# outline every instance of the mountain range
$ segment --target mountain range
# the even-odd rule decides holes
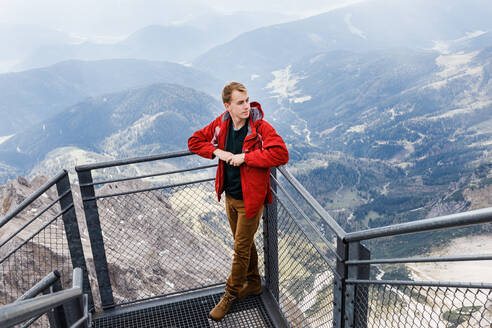
[[[25,56],[25,54],[35,50],[39,47],[49,44],[55,45],[62,44],[67,44],[71,42],[70,37],[65,33],[40,26],[23,24],[14,24],[0,23],[0,44],[4,45],[0,54],[0,62],[7,60],[13,60],[20,62],[21,58]],[[0,69],[0,73],[4,71]]]
[[[251,99],[261,101],[267,119],[285,139],[290,151],[290,168],[304,185],[347,230],[355,230],[452,213],[492,205],[483,195],[491,195],[492,95],[492,24],[490,20],[492,5],[486,1],[417,1],[402,4],[390,1],[376,0],[361,3],[298,21],[259,28],[242,34],[231,41],[215,47],[194,60],[192,68],[181,65],[155,62],[113,60],[94,62],[66,62],[50,67],[48,71],[84,66],[73,74],[50,73],[34,80],[32,76],[46,71],[30,70],[13,77],[25,79],[16,84],[11,76],[4,75],[4,86],[12,95],[10,108],[16,108],[18,115],[47,107],[47,112],[38,116],[34,126],[0,141],[0,172],[4,180],[15,175],[42,172],[43,166],[58,167],[78,161],[130,157],[186,148],[186,140],[193,131],[207,123],[224,109],[217,99],[224,80],[241,80],[247,85]],[[422,251],[415,239],[407,239],[415,244],[414,252]],[[84,83],[79,82],[84,73],[91,77]],[[25,89],[26,81],[33,81],[32,89]],[[122,67],[135,67],[136,75]],[[436,241],[445,240],[447,236],[437,236]],[[18,122],[30,122],[28,117]]]
[[[218,101],[204,93],[193,89],[172,84],[156,84],[146,87],[90,98],[66,109],[62,113],[33,126],[28,130],[18,134],[0,144],[0,161],[5,165],[29,170],[58,148],[70,146],[72,151],[82,150],[106,155],[112,158],[121,158],[161,153],[185,148],[187,139],[194,131],[208,123],[221,110]]]
[[[479,207],[473,198],[472,185],[478,185],[486,194],[489,183],[492,137],[492,93],[490,77],[492,70],[492,48],[482,44],[482,50],[470,49],[466,40],[466,51],[446,52],[398,49],[360,53],[341,51],[318,53],[274,73],[276,78],[266,87],[272,97],[270,106],[276,106],[273,116],[278,117],[277,124],[297,151],[292,155],[299,161],[293,166],[302,166],[306,172],[299,171],[303,183],[320,195],[323,205],[333,211],[348,230],[405,222],[421,218],[442,215]],[[481,172],[481,178],[477,180],[477,170]],[[320,185],[314,183],[319,180],[326,182]]]
[[[234,79],[249,80],[253,76],[254,81],[260,81],[264,78],[268,79],[271,72],[285,67],[313,53],[340,50],[363,52],[399,47],[414,49],[432,49],[439,41],[456,39],[475,31],[491,31],[492,24],[489,18],[492,11],[492,4],[486,0],[458,1],[448,1],[444,4],[437,0],[426,1],[422,0],[408,2],[385,0],[373,0],[363,2],[304,19],[257,29],[243,34],[231,41],[210,50],[193,61],[194,66],[213,73],[217,76],[226,80]]]
[[[199,16],[192,19],[178,23],[165,25],[149,25],[138,30],[119,41],[112,43],[104,43],[91,41],[77,42],[40,42],[44,39],[38,40],[37,47],[19,49],[24,51],[20,61],[15,67],[16,71],[48,66],[64,60],[99,60],[119,58],[126,58],[165,61],[183,63],[188,62],[213,47],[231,40],[240,34],[260,27],[293,20],[293,16],[275,13],[259,12],[240,12],[228,14],[211,14],[204,16]]]
[[[0,114],[3,118],[0,122],[0,136],[5,136],[17,133],[30,125],[35,124],[88,97],[144,86],[154,83],[162,82],[186,85],[211,94],[218,94],[222,85],[220,81],[208,74],[189,67],[173,63],[126,59],[114,59],[99,61],[67,61],[44,68],[15,73],[0,74],[0,88],[2,97],[0,97]]]

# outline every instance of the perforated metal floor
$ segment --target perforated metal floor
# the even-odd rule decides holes
[[[260,297],[249,297],[241,301],[234,304],[230,311],[224,319],[218,322],[213,321],[208,315],[211,310],[218,302],[222,294],[215,294],[183,301],[141,309],[131,312],[110,316],[106,316],[96,319],[93,326],[97,328],[119,327],[132,328],[168,327],[177,328],[224,327],[250,327],[254,328],[267,327],[275,327],[268,316],[264,305]]]

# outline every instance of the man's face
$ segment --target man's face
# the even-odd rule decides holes
[[[250,106],[249,99],[247,92],[242,92],[235,90],[231,94],[231,99],[229,105],[228,103],[224,104],[226,108],[226,110],[230,113],[232,118],[237,120],[237,119],[241,120],[246,119],[249,117],[250,110]]]

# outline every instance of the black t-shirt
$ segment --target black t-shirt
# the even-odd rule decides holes
[[[242,190],[241,185],[240,168],[229,164],[225,163],[225,178],[224,189],[227,194],[236,199],[242,200],[243,198]],[[226,148],[225,150],[234,154],[238,154],[242,153],[243,144],[248,130],[249,118],[244,125],[238,130],[234,130],[232,119],[229,125],[229,128],[226,143]]]

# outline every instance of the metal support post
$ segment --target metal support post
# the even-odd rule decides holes
[[[48,318],[51,328],[63,328],[68,327],[65,312],[63,305],[59,305],[48,312],[47,313]],[[62,290],[62,286],[60,280],[57,280],[54,284],[42,292],[45,294],[54,293]]]
[[[93,199],[95,197],[95,193],[91,171],[77,171],[79,181],[81,194],[91,245],[98,284],[101,298],[102,308],[105,309],[113,308],[115,304],[114,301],[112,288],[109,273],[105,249],[97,205],[97,201]]]
[[[334,276],[334,280],[333,293],[334,297],[333,306],[333,328],[340,328],[344,327],[345,299],[344,295],[346,287],[345,285],[345,281],[347,277],[347,267],[345,263],[348,257],[348,246],[341,238],[337,238],[337,254],[338,256],[336,264],[336,269],[337,275]]]
[[[277,201],[274,197],[273,204],[266,204],[263,215],[264,258],[266,282],[266,286],[269,290],[277,302],[279,301],[279,278],[278,255],[278,216]],[[276,168],[271,168],[271,175],[276,178]],[[271,178],[270,181],[271,188],[276,191],[276,186]]]
[[[87,294],[88,296],[90,306],[93,306],[93,300],[88,275],[80,234],[71,188],[68,174],[65,170],[65,176],[57,182],[56,186],[59,197],[65,194],[60,200],[60,206],[62,210],[71,206],[73,207],[62,215],[63,222],[71,258],[72,262],[72,267],[75,268],[80,267],[83,271],[83,293]]]
[[[344,328],[352,328],[356,326],[359,328],[367,328],[368,296],[368,286],[357,285],[353,284],[347,284],[345,292],[345,312],[344,316],[345,322]],[[370,259],[370,251],[358,242],[350,242],[348,245],[348,260],[366,260]],[[348,279],[353,279],[368,280],[370,275],[370,264],[364,264],[362,265],[352,265],[348,266],[347,275]]]

